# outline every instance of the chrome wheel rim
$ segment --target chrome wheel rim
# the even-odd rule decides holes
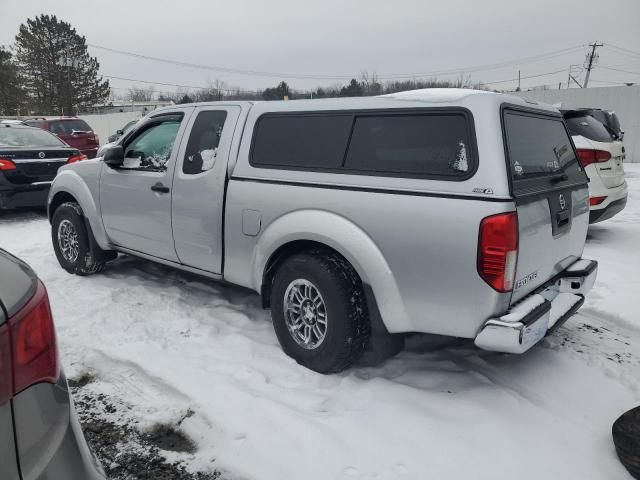
[[[58,237],[58,244],[63,257],[67,262],[74,263],[78,258],[79,252],[78,235],[75,227],[71,221],[67,219],[63,219],[58,226],[57,239]]]
[[[310,350],[318,348],[325,339],[327,331],[327,313],[324,299],[315,285],[307,280],[303,279],[296,279],[290,283],[285,292],[283,305],[286,326],[290,334],[297,344],[303,348]]]

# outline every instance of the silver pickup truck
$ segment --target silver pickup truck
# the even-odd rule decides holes
[[[551,107],[495,93],[458,89],[429,89],[368,98],[259,102],[222,102],[172,106],[154,111],[97,158],[62,167],[52,185],[48,201],[53,244],[59,262],[68,272],[83,275],[99,272],[119,251],[255,290],[272,313],[275,330],[283,350],[301,364],[324,374],[342,370],[364,355],[363,362],[378,362],[402,349],[405,333],[420,332],[474,339],[480,349],[523,354],[578,309],[595,281],[597,262],[581,259],[589,221],[588,181],[559,111]]]

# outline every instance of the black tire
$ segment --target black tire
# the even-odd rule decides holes
[[[640,479],[640,407],[637,407],[621,415],[614,423],[612,430],[613,439],[617,454],[621,462],[635,479]]]
[[[52,240],[55,253],[60,265],[69,273],[83,276],[97,273],[103,270],[106,262],[104,252],[97,247],[92,237],[92,233],[87,229],[82,211],[79,205],[73,202],[67,202],[62,204],[55,210],[52,220]],[[60,225],[64,221],[70,221],[77,235],[77,258],[70,260],[65,257],[62,251],[58,237],[58,233]]]
[[[285,353],[307,368],[323,374],[336,373],[348,368],[362,355],[370,334],[370,328],[364,293],[360,279],[350,264],[342,257],[330,251],[317,250],[297,254],[285,260],[276,273],[273,282],[271,296],[271,306],[274,328],[279,341]],[[289,285],[296,279],[302,279],[312,283],[321,295],[326,307],[327,321],[324,340],[314,349],[305,349],[297,343],[287,327],[284,310],[285,295]]]

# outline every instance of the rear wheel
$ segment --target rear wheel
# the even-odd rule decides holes
[[[96,246],[91,248],[95,243],[85,224],[84,216],[79,205],[73,202],[67,202],[62,204],[55,210],[52,221],[52,240],[55,253],[60,264],[67,272],[80,275],[90,275],[103,270],[105,263],[105,253]]]
[[[319,251],[297,254],[286,260],[276,273],[273,283],[271,298],[272,317],[276,334],[284,351],[302,365],[320,373],[333,373],[341,371],[353,364],[363,353],[369,334],[369,325],[365,300],[361,281],[349,263],[336,253]]]

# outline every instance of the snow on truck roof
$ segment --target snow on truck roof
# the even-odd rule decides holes
[[[531,107],[551,112],[558,112],[557,108],[543,103],[511,95],[481,90],[453,88],[427,88],[371,97],[346,97],[319,99],[307,99],[264,101],[235,101],[201,102],[178,106],[182,107],[187,106],[246,105],[251,106],[258,113],[293,111],[342,110],[355,109],[413,107],[433,105],[438,107],[449,106],[484,105],[496,108],[505,103]],[[155,110],[152,115],[177,107],[171,106]]]

